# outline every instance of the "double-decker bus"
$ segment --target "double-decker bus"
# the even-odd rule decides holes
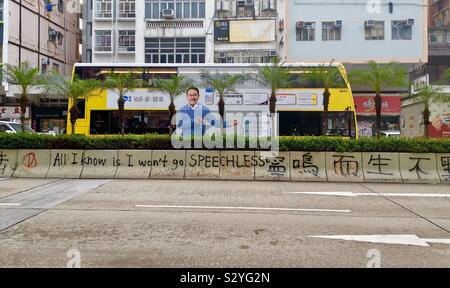
[[[269,105],[270,89],[260,82],[254,80],[263,64],[121,64],[75,64],[73,73],[81,79],[96,79],[101,80],[111,73],[132,73],[143,79],[149,86],[129,91],[125,96],[125,133],[134,134],[157,133],[168,133],[170,124],[168,108],[170,101],[168,95],[152,87],[152,79],[166,79],[174,75],[181,75],[192,81],[200,91],[200,98],[199,102],[207,106],[212,111],[217,111],[218,96],[211,87],[206,87],[202,83],[201,74],[206,71],[213,73],[243,74],[255,77],[250,77],[233,92],[225,96],[226,112],[245,112],[256,111],[269,113]],[[324,86],[304,76],[315,67],[324,67],[320,64],[285,64],[289,67],[290,79],[289,84],[277,91],[276,109],[278,114],[279,136],[312,136],[327,135],[349,137],[357,137],[356,112],[351,90],[344,65],[334,63],[331,68],[338,70],[340,76],[329,90],[331,94],[329,101],[327,130],[324,134],[322,122],[324,113],[323,98]],[[118,96],[116,91],[104,89],[98,92],[96,96],[85,99],[80,99],[77,104],[80,111],[75,130],[75,134],[96,135],[119,134],[119,114],[117,102]],[[175,101],[176,108],[180,108],[187,103],[184,95],[179,95]],[[67,132],[71,132],[70,118],[68,120]]]

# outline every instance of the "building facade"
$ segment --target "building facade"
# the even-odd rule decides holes
[[[381,1],[351,0],[331,0],[324,3],[313,0],[296,0],[287,2],[286,13],[287,33],[284,48],[280,53],[284,55],[287,62],[311,62],[328,63],[333,60],[337,62],[344,63],[348,71],[367,68],[366,63],[371,60],[381,63],[397,62],[409,71],[421,63],[426,63],[428,59],[427,22],[427,0]],[[352,85],[360,128],[360,136],[369,136],[374,133],[372,127],[375,123],[374,94],[371,87]],[[409,88],[405,87],[390,88],[389,91],[383,91],[382,98],[382,130],[400,130],[400,111],[402,94],[406,94]]]
[[[284,45],[284,23],[285,5],[287,1],[263,0],[216,0],[214,19],[214,63],[266,63],[271,61],[272,57],[279,55],[279,51]]]
[[[205,63],[213,61],[213,36],[211,32],[213,28],[214,2],[203,0],[142,0],[138,1],[132,0],[85,0],[83,12],[84,28],[83,58],[84,62],[101,63]]]
[[[65,76],[71,77],[73,64],[80,61],[79,44],[81,40],[81,33],[79,25],[80,6],[78,1],[70,0],[50,0],[46,1],[30,0],[19,1],[11,0],[2,0],[2,22],[3,26],[2,43],[2,63],[7,63],[13,65],[18,65],[22,62],[28,62],[35,67],[39,67],[41,74],[53,71]],[[50,130],[60,132],[65,126],[63,115],[67,109],[67,100],[60,97],[37,91],[33,91],[31,106],[27,113],[31,118],[28,123],[37,131]],[[4,82],[0,100],[0,111],[7,111],[17,107],[19,88]],[[33,117],[33,113],[43,107],[50,107],[54,110],[59,110],[58,113],[40,113]],[[17,113],[8,113],[9,116],[14,115],[18,117]]]

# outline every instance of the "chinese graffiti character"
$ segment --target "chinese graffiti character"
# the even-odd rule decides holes
[[[393,173],[390,173],[382,172],[382,166],[386,166],[389,164],[384,162],[385,161],[391,161],[391,159],[389,158],[382,158],[380,154],[378,154],[378,157],[374,157],[373,153],[372,155],[371,153],[370,161],[368,162],[369,166],[371,164],[374,166],[378,166],[378,171],[367,171],[368,174],[372,174],[389,175],[393,175]],[[383,164],[382,162],[383,160]]]
[[[297,169],[302,168],[304,168],[298,172],[300,173],[303,174],[309,173],[315,175],[313,176],[317,176],[319,171],[318,166],[314,165],[312,162],[312,156],[309,152],[305,154],[303,154],[302,159],[302,164],[300,167],[300,160],[293,160],[293,168]]]
[[[344,176],[349,176],[353,175],[354,176],[358,176],[359,166],[359,165],[358,161],[354,160],[350,160],[350,159],[354,159],[354,156],[337,155],[333,155],[333,157],[339,157],[339,159],[338,160],[334,160],[333,163],[334,173]],[[347,160],[343,160],[346,158],[351,158]]]
[[[0,151],[0,166],[4,163],[2,162],[6,162],[10,161],[6,158],[7,155],[2,152],[4,151]],[[4,174],[6,169],[6,163],[2,166],[4,167],[0,167],[0,170],[1,174]]]
[[[410,160],[417,160],[417,161],[414,167],[408,170],[411,171],[415,170],[417,175],[419,179],[422,179],[421,174],[429,175],[425,172],[420,169],[420,161],[423,160],[430,160],[430,158],[421,158],[409,157]]]
[[[441,163],[443,170],[448,174],[445,174],[441,176],[448,178],[446,179],[450,179],[450,157],[448,156],[445,156],[441,157]]]
[[[281,176],[285,175],[286,169],[286,167],[282,164],[284,161],[285,157],[276,157],[269,160],[268,158],[265,162],[270,163],[268,171],[272,176]]]

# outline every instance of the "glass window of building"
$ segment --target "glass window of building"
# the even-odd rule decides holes
[[[297,22],[296,27],[296,40],[299,41],[315,41],[315,23],[313,22]]]
[[[323,22],[322,25],[322,40],[325,41],[337,40],[341,40],[341,26],[338,21],[334,21],[332,22]]]
[[[98,18],[112,18],[112,12],[113,14],[112,7],[112,0],[96,0],[95,4],[95,17]]]
[[[384,21],[374,21],[370,20],[365,22],[365,40],[384,40]]]
[[[146,63],[205,63],[205,38],[193,38],[145,38],[145,59]]]
[[[402,20],[400,21],[392,21],[392,39],[395,40],[411,40],[412,38],[412,26],[407,24],[407,20]]]
[[[120,0],[119,3],[119,18],[135,18],[135,0]]]
[[[111,30],[96,30],[95,33],[95,51],[98,52],[108,52],[112,50],[111,43],[112,43],[111,36]]]
[[[119,34],[118,41],[118,52],[134,52],[135,50],[135,31],[133,30],[121,30],[117,33]]]
[[[175,18],[180,19],[205,19],[205,0],[146,0],[145,5],[145,15],[146,19],[163,19],[162,10],[168,9],[172,9],[174,12]]]

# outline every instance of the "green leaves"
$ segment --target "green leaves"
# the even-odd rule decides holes
[[[349,73],[349,78],[351,83],[359,84],[367,86],[371,88],[378,94],[380,94],[382,90],[388,88],[403,87],[407,85],[407,73],[405,69],[401,66],[393,62],[386,64],[379,64],[374,61],[368,61],[368,69],[364,70],[354,70]]]
[[[239,74],[217,73],[212,73],[208,71],[202,71],[201,76],[203,83],[206,87],[211,87],[216,90],[220,97],[222,98],[225,94],[230,93],[234,93],[237,86],[249,78],[243,74]]]
[[[291,67],[285,67],[281,61],[280,57],[273,57],[271,64],[260,67],[258,73],[258,77],[257,81],[261,83],[264,86],[270,88],[272,92],[276,92],[276,91],[281,88],[289,86],[290,74]]]
[[[420,91],[416,94],[412,95],[413,98],[423,103],[427,108],[433,103],[450,103],[450,95],[442,93],[442,89],[436,86],[426,86],[418,90]]]
[[[136,89],[144,86],[144,81],[136,75],[132,73],[110,73],[108,75],[103,83],[103,89],[109,89],[116,90],[121,96],[128,91]]]
[[[28,95],[32,90],[37,88],[40,86],[48,86],[48,79],[45,75],[41,75],[38,67],[33,67],[27,62],[23,62],[18,66],[7,64],[2,68],[4,68],[3,75],[10,84],[16,85],[20,87],[22,95]]]
[[[167,79],[157,79],[153,81],[155,88],[156,88],[170,95],[171,101],[174,101],[174,97],[184,94],[187,88],[191,87],[194,85],[192,81],[183,76],[172,75],[171,78]]]

